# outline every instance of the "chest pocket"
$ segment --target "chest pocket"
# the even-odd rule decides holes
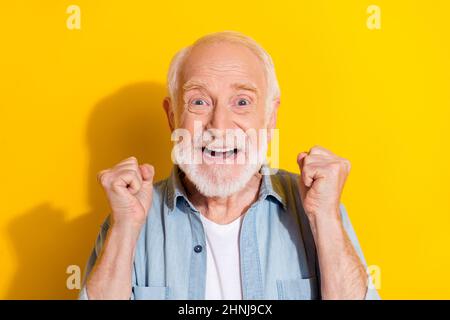
[[[133,286],[133,291],[134,299],[137,300],[167,300],[168,298],[169,288],[164,286]]]
[[[318,299],[318,286],[317,277],[312,277],[308,278],[299,278],[284,280],[276,280],[277,286],[278,298],[281,300],[314,300]]]

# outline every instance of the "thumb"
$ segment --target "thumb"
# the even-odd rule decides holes
[[[141,164],[143,165],[139,165],[140,172],[142,177],[142,183],[141,188],[137,194],[136,195],[136,196],[147,211],[149,209],[151,204],[152,198],[153,188],[153,184],[154,170],[153,166],[152,166],[148,164]]]

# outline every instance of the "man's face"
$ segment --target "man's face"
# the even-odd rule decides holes
[[[266,96],[267,92],[267,84],[263,64],[251,50],[241,45],[223,42],[197,46],[191,51],[180,74],[179,93],[175,113],[177,127],[188,130],[193,140],[189,146],[191,154],[199,161],[188,163],[179,163],[180,167],[203,194],[210,196],[227,196],[240,190],[259,169],[264,159],[255,159],[255,152],[265,155],[267,145],[258,135],[274,125],[273,116],[267,114]]]

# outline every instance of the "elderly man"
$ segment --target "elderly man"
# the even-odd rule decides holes
[[[378,298],[376,291],[370,288],[363,255],[340,198],[350,167],[349,161],[317,146],[299,154],[297,158],[301,176],[281,170],[273,171],[266,165],[267,140],[260,135],[248,134],[252,130],[266,132],[268,138],[275,127],[280,94],[272,60],[265,50],[249,37],[235,32],[220,32],[205,36],[176,54],[171,63],[168,75],[168,94],[163,103],[172,133],[183,132],[171,156],[175,163],[171,177],[153,185],[154,168],[148,164],[141,164],[133,157],[124,160],[112,168],[99,172],[98,178],[106,193],[112,211],[103,225],[87,267],[80,299],[363,299]]]

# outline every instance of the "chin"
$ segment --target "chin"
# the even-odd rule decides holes
[[[185,173],[188,178],[195,186],[200,193],[207,197],[227,197],[242,190],[247,184],[255,173],[259,172],[259,167],[255,165],[225,164],[201,164],[197,165],[180,165],[180,169]]]

